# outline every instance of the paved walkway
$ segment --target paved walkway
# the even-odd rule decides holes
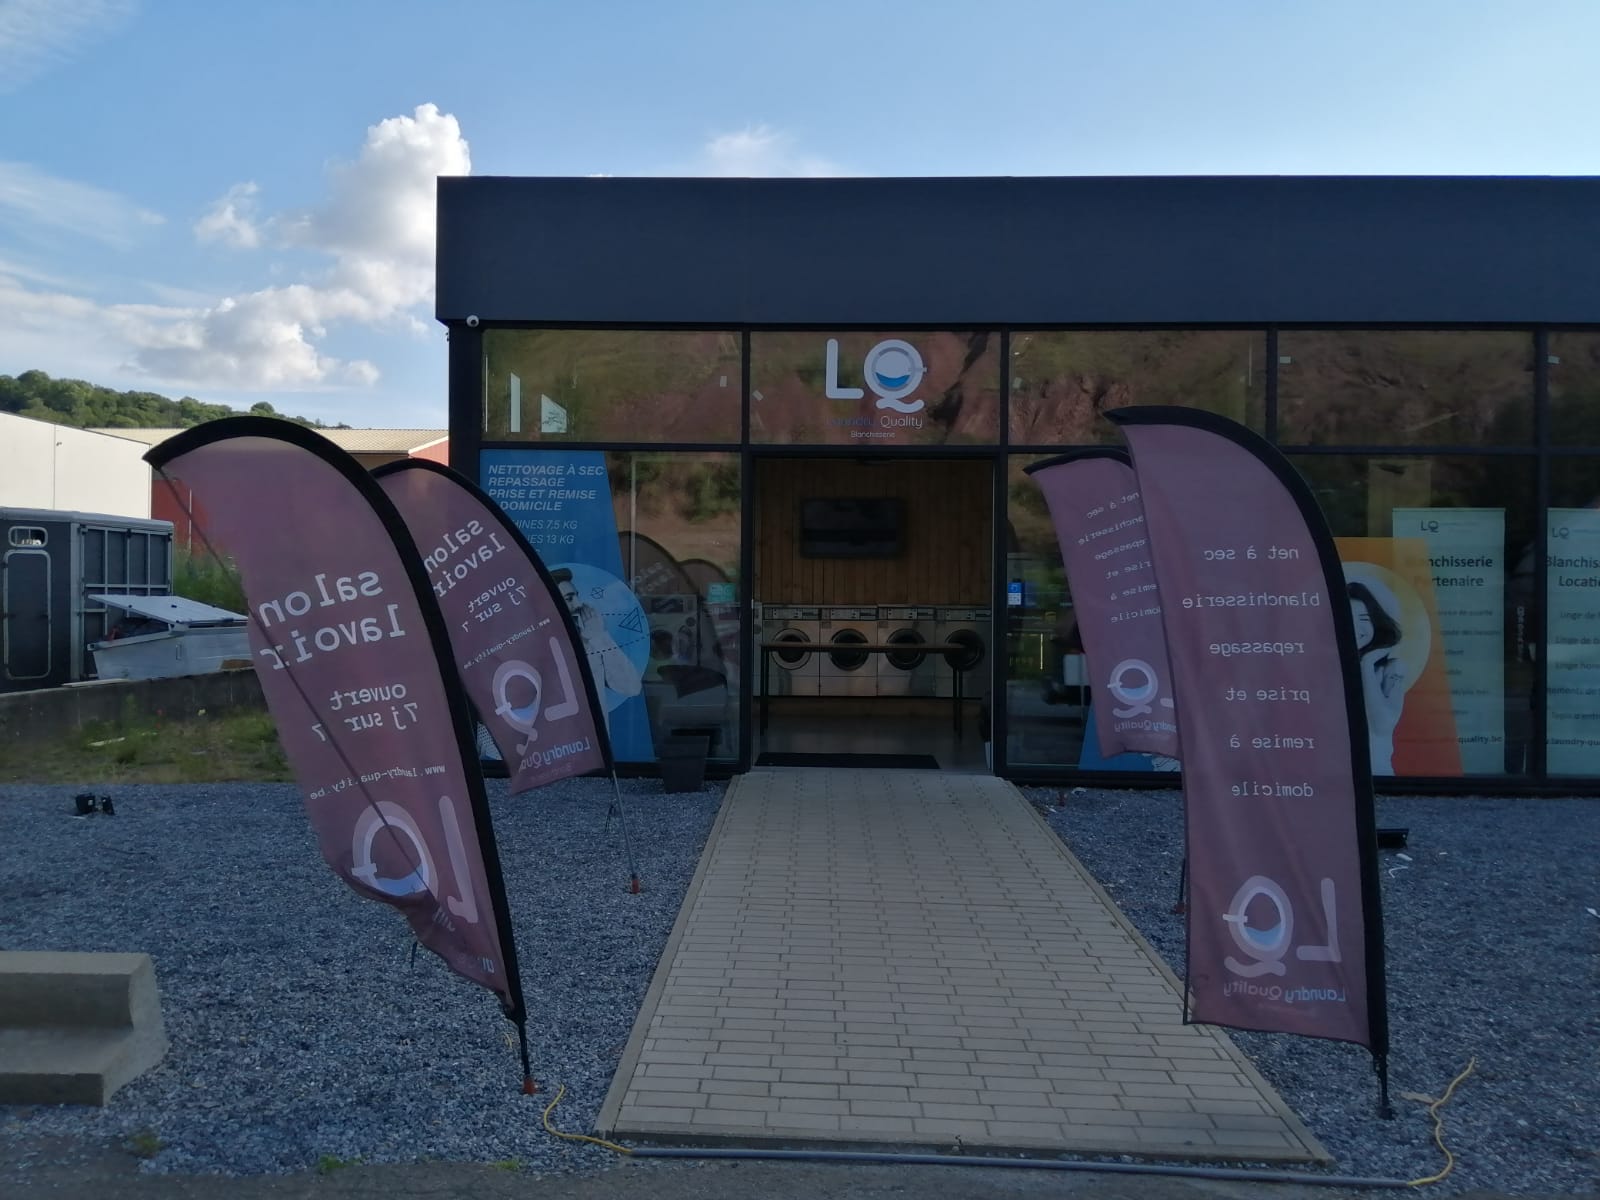
[[[1235,1160],[1326,1161],[1328,1155],[1220,1031],[1182,1024],[1178,983],[1013,786],[993,777],[900,771],[768,770],[743,775],[731,786],[598,1122],[603,1133],[624,1138],[787,1144],[796,1142],[1120,1154]]]

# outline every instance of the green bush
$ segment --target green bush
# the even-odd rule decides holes
[[[247,611],[240,576],[231,560],[220,560],[205,552],[196,554],[180,550],[175,553],[172,586],[173,594],[191,599],[233,612],[242,613]]]

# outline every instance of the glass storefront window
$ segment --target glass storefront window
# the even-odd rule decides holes
[[[1600,332],[1552,332],[1548,340],[1550,363],[1548,368],[1551,440],[1555,445],[1600,447]]]
[[[1554,777],[1600,777],[1600,609],[1600,357],[1600,331],[1549,333],[1550,508],[1543,531],[1535,502],[1534,335],[1523,331],[1284,330],[1277,335],[1277,442],[1288,449],[1347,446],[1363,450],[1290,453],[1329,518],[1356,602],[1382,609],[1394,640],[1362,655],[1367,715],[1393,739],[1392,773],[1413,778],[1531,774],[1535,712],[1545,706],[1547,771]],[[710,733],[716,760],[738,758],[741,501],[741,334],[730,332],[496,329],[485,332],[485,443],[480,478],[551,565],[582,569],[602,623],[633,669],[602,680],[619,761],[653,761],[662,739],[683,728]],[[1265,430],[1267,334],[1248,330],[1017,331],[1010,336],[1009,442],[1037,451],[1007,455],[1007,608],[995,627],[1006,639],[1007,764],[1025,770],[1149,769],[1146,762],[1099,762],[1088,722],[1089,688],[1068,585],[1043,497],[1022,469],[1045,452],[1121,440],[1102,412],[1130,405],[1168,404],[1208,410]],[[901,332],[751,331],[748,400],[751,443],[904,451],[910,464],[943,446],[994,446],[1000,436],[1001,334],[981,331]],[[648,451],[579,451],[552,444],[577,440],[663,445]],[[671,442],[726,443],[727,451],[672,451]],[[1536,696],[1535,666],[1545,655],[1546,694]],[[1501,453],[1428,452],[1433,447],[1484,447]],[[885,575],[881,603],[900,595]],[[946,476],[940,501],[955,502]]]
[[[751,441],[759,443],[846,445],[865,449],[997,442],[999,433],[1000,335],[991,331],[895,333],[758,332],[751,335]]]
[[[1361,647],[1360,667],[1370,734],[1392,749],[1392,774],[1416,776],[1527,774],[1533,710],[1533,651],[1527,628],[1535,603],[1535,463],[1531,457],[1295,455],[1291,461],[1306,477],[1332,529],[1353,600],[1366,608],[1373,637]]]
[[[690,731],[710,736],[712,759],[737,759],[739,742],[739,694],[743,674],[739,638],[739,563],[741,540],[741,462],[737,454],[619,452],[606,454],[623,575],[642,606],[648,639],[648,652],[643,677],[643,696],[656,746],[675,732]]]
[[[1600,461],[1593,457],[1560,456],[1551,464],[1551,505],[1548,515],[1547,554],[1545,573],[1547,627],[1546,654],[1546,764],[1549,774],[1559,776],[1600,776],[1600,606]]]
[[[1074,768],[1079,764],[1088,712],[1088,684],[1059,545],[1041,490],[1024,472],[1026,466],[1047,456],[1010,456],[1007,468],[1008,593],[1020,595],[1021,603],[1007,604],[1003,633],[1006,647],[1007,763],[1020,767]]]
[[[1064,446],[1121,442],[1114,425],[1100,417],[1106,410],[1135,405],[1172,405],[1209,410],[1261,431],[1266,377],[1265,334],[1257,331],[1015,331],[1011,337],[1009,437],[1015,445]]]
[[[737,759],[739,740],[739,691],[743,671],[739,652],[741,471],[738,453],[652,452],[635,453],[556,449],[490,449],[479,455],[484,490],[506,511],[553,572],[569,572],[582,611],[575,608],[618,762],[647,762],[656,759],[665,738],[681,730],[708,735],[712,759]]]
[[[739,442],[741,434],[741,341],[736,333],[621,330],[493,329],[485,332],[485,441]]]
[[[1278,338],[1277,439],[1287,445],[1532,446],[1534,405],[1533,336],[1527,332],[1475,331],[1285,331]]]

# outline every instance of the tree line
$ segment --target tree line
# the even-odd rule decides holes
[[[151,392],[118,391],[79,380],[53,378],[41,370],[28,370],[17,376],[0,375],[0,411],[76,428],[186,428],[216,419],[244,414],[225,405],[203,402],[187,396],[176,400]],[[248,411],[249,415],[278,417],[312,428],[330,428],[322,422],[278,413],[269,402],[257,402]]]

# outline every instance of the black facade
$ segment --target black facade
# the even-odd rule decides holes
[[[1422,537],[1435,564],[1491,559],[1458,611],[1438,566],[1429,608],[1435,653],[1416,671],[1450,672],[1458,764],[1418,748],[1408,786],[1574,789],[1600,779],[1600,735],[1581,734],[1587,708],[1600,718],[1600,662],[1579,631],[1600,618],[1585,589],[1600,578],[1600,529],[1586,515],[1600,505],[1600,178],[1277,178],[686,180],[453,178],[440,179],[437,317],[451,329],[451,462],[481,483],[486,462],[604,460],[616,512],[636,545],[656,487],[691,496],[719,552],[666,549],[688,563],[718,557],[720,621],[735,714],[714,754],[736,769],[753,761],[761,636],[752,590],[769,582],[757,497],[777,495],[785,460],[985,463],[992,483],[982,602],[994,621],[982,720],[991,727],[993,768],[1016,778],[1108,778],[1042,732],[1057,715],[1034,702],[1074,686],[1030,647],[1063,640],[1033,627],[1071,607],[1020,482],[1024,464],[1077,445],[1116,440],[1097,413],[1124,403],[1187,403],[1225,413],[1272,439],[1307,477],[1352,554],[1383,540]],[[861,356],[902,351],[940,383],[916,429],[863,429],[845,413]],[[966,582],[953,600],[980,607]]]

